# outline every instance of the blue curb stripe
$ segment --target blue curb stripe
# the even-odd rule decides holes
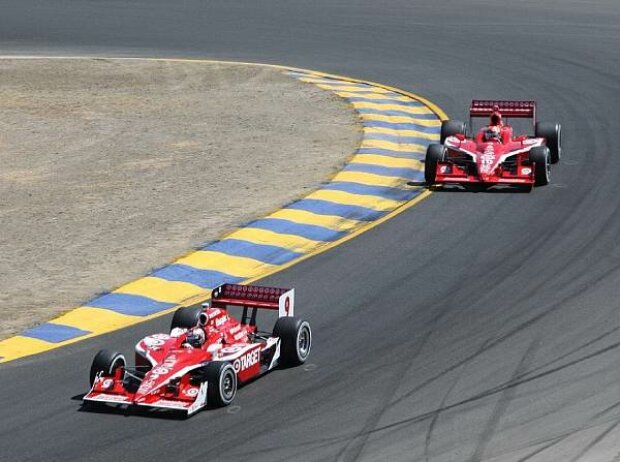
[[[374,109],[353,107],[356,111],[362,114],[377,115],[393,116],[408,117],[414,120],[437,120],[436,115],[432,113],[426,114],[422,114],[412,113],[408,112],[389,109]]]
[[[246,225],[246,227],[264,229],[283,234],[290,234],[299,236],[316,241],[323,241],[327,242],[337,240],[348,233],[339,231],[316,225],[303,224],[283,219],[269,218],[257,220]]]
[[[407,190],[398,188],[379,186],[373,186],[352,182],[333,182],[324,186],[324,189],[344,191],[353,194],[379,196],[388,199],[399,201],[405,201],[410,199],[420,192],[416,190]]]
[[[363,103],[388,104],[397,105],[405,107],[428,108],[424,105],[416,101],[403,101],[396,99],[381,99],[369,98],[362,96],[354,96],[352,97],[344,97],[344,99],[352,103],[358,102]],[[391,96],[397,97],[401,97],[401,95],[394,94]],[[385,96],[390,96],[389,94],[385,94]]]
[[[342,170],[347,171],[354,171],[374,174],[383,176],[394,177],[399,177],[412,180],[423,177],[424,173],[418,170],[409,168],[402,168],[378,166],[377,165],[356,163],[350,163]]]
[[[92,333],[89,331],[83,330],[73,327],[50,323],[46,323],[27,330],[21,334],[23,336],[33,338],[52,343],[59,343],[68,340],[86,335]]]
[[[389,134],[377,133],[365,133],[363,138],[366,140],[375,140],[388,141],[397,143],[408,144],[414,144],[427,145],[432,141],[425,138],[405,136]]]
[[[120,293],[108,293],[86,303],[85,306],[107,309],[122,314],[134,316],[147,316],[177,306],[174,303],[160,302],[144,296]]]
[[[372,154],[385,156],[390,157],[399,158],[403,158],[421,160],[425,158],[425,153],[416,151],[398,151],[381,148],[373,148],[360,148],[357,152],[357,154]],[[353,161],[355,160],[353,157]]]
[[[387,212],[378,211],[360,206],[346,205],[333,202],[315,199],[303,199],[285,207],[287,208],[307,211],[321,215],[334,215],[349,219],[361,221],[372,221],[377,219],[386,214]]]
[[[172,264],[153,273],[152,276],[171,281],[185,282],[193,284],[205,289],[212,289],[224,283],[237,283],[243,280],[244,278],[213,270],[199,269],[188,265],[180,264]]]
[[[210,244],[201,250],[217,251],[228,255],[246,257],[274,265],[281,265],[299,257],[303,255],[302,253],[294,252],[284,248],[272,245],[264,244],[256,244],[251,242],[230,238],[232,239],[226,239]]]
[[[440,127],[428,127],[420,125],[413,123],[396,123],[380,121],[370,121],[364,120],[363,125],[367,127],[388,128],[398,130],[413,130],[425,133],[439,135],[440,131]]]

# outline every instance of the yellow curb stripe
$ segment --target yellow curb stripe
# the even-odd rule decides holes
[[[366,93],[362,94],[354,92],[340,91],[334,91],[335,94],[341,97],[346,98],[362,98],[376,100],[389,100],[405,102],[412,102],[411,98],[405,96],[388,94],[384,93]]]
[[[398,168],[411,168],[422,171],[424,170],[424,163],[416,159],[411,159],[371,154],[358,154],[352,159],[351,163],[360,163]]]
[[[55,323],[70,326],[84,330],[90,331],[94,334],[100,334],[105,333],[134,324],[144,321],[144,317],[126,315],[114,311],[100,308],[84,306],[73,310],[66,314],[54,320]]]
[[[317,241],[305,238],[297,235],[276,233],[272,231],[255,228],[241,228],[236,231],[225,238],[241,240],[258,244],[265,244],[279,247],[299,253],[305,253],[323,243],[322,241]]]
[[[392,177],[361,172],[345,171],[337,174],[333,179],[333,181],[353,182],[371,186],[378,186],[397,187],[401,186],[408,181],[406,178],[396,176]]]
[[[377,127],[364,127],[363,132],[368,135],[379,134],[384,134],[396,136],[407,137],[413,137],[426,139],[430,141],[439,141],[439,134],[431,134],[419,131],[413,130],[408,130],[396,129]]]
[[[335,190],[327,190],[323,189],[315,192],[306,197],[309,199],[313,199],[324,200],[341,204],[364,207],[379,211],[384,211],[391,210],[398,206],[401,202],[377,196],[352,194],[347,192]]]
[[[413,117],[403,116],[394,116],[375,114],[368,114],[360,113],[359,115],[362,120],[369,121],[375,121],[391,123],[398,124],[413,124],[422,126],[427,127],[440,127],[441,123],[440,121],[432,120],[421,119],[417,119]]]
[[[145,277],[124,285],[113,292],[120,293],[145,296],[158,301],[172,303],[180,303],[186,300],[199,295],[208,295],[207,290],[193,284],[187,282],[171,281],[155,277]]]
[[[433,114],[428,108],[424,107],[413,107],[404,105],[392,104],[377,103],[363,102],[352,102],[353,107],[357,109],[372,109],[390,111],[396,111],[401,112],[410,113],[414,115],[419,114]]]
[[[317,225],[338,231],[347,231],[355,228],[361,224],[362,222],[355,220],[347,219],[339,216],[331,215],[319,215],[305,210],[287,209],[282,209],[268,216],[271,218],[286,219],[297,223],[304,224]]]
[[[361,144],[361,148],[371,148],[386,149],[394,151],[407,152],[411,152],[426,153],[426,146],[418,144],[410,144],[400,143],[389,141],[368,139],[364,139]]]
[[[215,251],[205,250],[200,250],[192,253],[176,261],[175,263],[190,266],[198,269],[219,271],[233,276],[246,278],[254,276],[262,271],[270,270],[275,266],[248,257],[234,256]]]

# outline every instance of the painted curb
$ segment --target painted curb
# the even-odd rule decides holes
[[[96,297],[85,304],[51,321],[27,330],[19,335],[0,341],[0,363],[44,352],[168,314],[177,308],[207,300],[213,288],[225,282],[250,283],[317,255],[353,238],[415,205],[431,193],[422,188],[424,155],[428,144],[438,140],[441,121],[448,117],[433,103],[415,94],[377,83],[303,69],[271,65],[200,60],[144,59],[152,61],[246,64],[276,68],[296,79],[317,86],[346,100],[358,114],[363,128],[363,138],[356,152],[342,169],[320,188],[268,215],[248,223],[220,239],[177,259],[172,263],[110,292]]]

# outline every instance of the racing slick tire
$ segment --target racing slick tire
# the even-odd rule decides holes
[[[545,146],[541,146],[532,148],[529,154],[530,161],[534,163],[535,186],[541,186],[548,185],[550,181],[550,159],[551,157],[549,148]]]
[[[91,387],[93,386],[96,377],[99,372],[103,372],[107,375],[110,376],[114,375],[116,370],[120,367],[125,367],[126,361],[123,355],[119,353],[104,349],[99,351],[94,358],[91,365],[89,378]]]
[[[425,181],[428,186],[430,186],[435,183],[438,162],[445,160],[445,146],[438,144],[430,144],[427,149],[425,160]]]
[[[443,121],[441,127],[440,142],[442,145],[447,137],[452,136],[459,134],[466,135],[466,125],[464,122],[456,120],[446,120],[448,121]]]
[[[170,329],[171,331],[176,328],[183,328],[188,329],[198,325],[200,315],[202,311],[202,307],[181,307],[175,311],[171,323]]]
[[[289,367],[301,365],[307,360],[311,349],[312,341],[312,335],[310,326],[308,322],[302,319],[293,317],[283,317],[278,319],[274,327],[273,335],[280,338],[280,360],[279,364],[284,367]]]
[[[545,138],[546,140],[546,145],[550,151],[550,160],[552,164],[556,164],[561,159],[561,126],[559,123],[537,122],[535,128],[535,136]]]
[[[221,407],[228,406],[235,398],[238,384],[237,375],[234,368],[229,362],[213,361],[208,364],[204,369],[204,377],[208,384],[207,389],[207,405],[211,407]]]

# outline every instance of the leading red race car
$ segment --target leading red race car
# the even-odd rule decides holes
[[[453,120],[443,121],[441,129],[441,144],[428,145],[425,162],[425,180],[428,185],[443,184],[477,185],[484,188],[495,185],[510,185],[529,190],[534,186],[548,185],[550,178],[550,165],[559,162],[561,155],[561,127],[558,123],[536,122],[536,103],[532,101],[503,101],[473,100],[470,109],[470,127],[474,117],[490,117],[489,124],[481,128],[474,137],[467,137],[467,127],[465,123]],[[513,128],[506,122],[506,118],[523,118],[532,119],[534,128],[534,136],[513,134]]]
[[[161,333],[148,336],[139,341],[135,348],[135,367],[128,367],[122,354],[105,350],[99,351],[93,360],[90,372],[91,390],[83,398],[85,403],[110,403],[118,405],[132,405],[158,409],[172,409],[191,415],[208,405],[216,407],[229,405],[235,397],[238,384],[243,384],[279,366],[296,366],[305,362],[310,352],[312,337],[310,326],[307,321],[294,317],[294,289],[225,284],[213,290],[210,306],[180,308],[174,313],[169,334]],[[258,309],[278,310],[278,319],[272,332],[262,332],[257,329],[256,318]],[[243,307],[241,322],[228,315],[228,306]]]

